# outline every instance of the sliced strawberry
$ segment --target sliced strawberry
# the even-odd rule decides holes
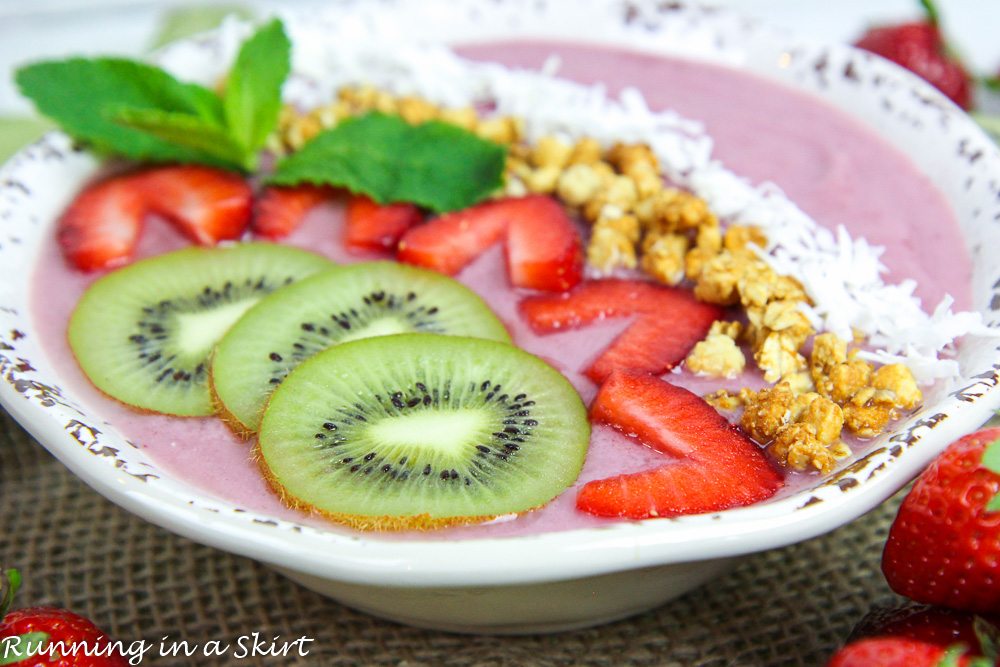
[[[680,459],[652,470],[588,482],[577,496],[577,508],[592,514],[638,519],[701,513],[748,505],[769,498],[783,485],[782,477],[756,445],[695,394],[649,375],[614,372],[601,387],[591,409],[592,421],[608,424],[637,439],[643,444]]]
[[[536,196],[512,201],[512,217],[508,231],[506,242],[509,276],[512,284],[519,287],[547,291],[564,291],[576,286],[581,280],[584,259],[579,232],[561,205],[551,198]]]
[[[943,650],[958,645],[966,646],[969,655],[980,656],[995,648],[991,638],[997,636],[1000,618],[996,615],[975,614],[946,608],[909,602],[893,606],[875,606],[855,625],[848,639],[848,644],[854,644],[864,639],[879,638],[900,638],[937,646]]]
[[[493,201],[448,214],[409,230],[400,241],[398,260],[434,269],[449,275],[454,275],[484,251],[502,239],[507,241],[508,266],[511,281],[515,286],[545,290],[566,290],[577,284],[581,279],[583,257],[577,230],[560,205],[548,196],[531,196]]]
[[[448,275],[454,275],[484,251],[502,239],[506,231],[510,218],[502,200],[483,204],[443,215],[422,225],[411,228],[401,239],[397,257],[400,261],[432,269]]]
[[[255,202],[252,229],[255,234],[272,239],[285,237],[299,227],[308,213],[316,206],[332,197],[332,190],[325,187],[310,185],[301,185],[292,187],[267,187],[260,194]]]
[[[71,204],[58,221],[57,239],[64,253],[72,264],[82,270],[99,270],[111,268],[125,263],[129,260],[137,242],[146,208],[142,193],[138,186],[135,176],[119,176],[100,182],[85,189]]]
[[[585,372],[594,382],[599,382],[615,370],[633,370],[657,374],[667,371],[686,357],[691,348],[704,337],[713,322],[722,317],[722,310],[717,306],[698,302],[689,291],[657,285],[642,281],[620,280],[587,281],[571,292],[559,295],[543,295],[526,298],[519,305],[521,313],[536,332],[543,333],[583,326],[600,319],[633,316],[637,319],[625,332],[621,334]]]
[[[349,249],[368,251],[381,251],[394,249],[405,232],[422,221],[423,217],[418,207],[406,203],[381,205],[364,196],[353,196],[347,204],[345,243]]]
[[[151,211],[167,218],[181,229],[192,240],[202,245],[212,245],[222,240],[233,239],[241,236],[250,220],[253,197],[252,189],[245,179],[237,174],[197,165],[185,165],[156,168],[146,172],[140,176],[147,203]]]
[[[696,395],[652,376],[618,372],[610,375],[591,404],[590,415],[594,422],[609,424],[661,452],[679,458],[689,457],[713,445],[700,439],[707,432],[715,437],[723,431],[728,439],[740,437],[724,418]],[[670,419],[662,418],[669,404]]]

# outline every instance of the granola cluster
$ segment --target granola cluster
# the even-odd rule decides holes
[[[285,106],[280,114],[277,133],[271,138],[269,149],[280,155],[297,150],[323,130],[333,127],[345,119],[374,111],[397,115],[414,125],[433,120],[447,122],[473,132],[482,137],[503,144],[511,144],[520,140],[522,135],[522,122],[512,117],[504,116],[481,117],[473,107],[442,108],[422,98],[414,96],[396,96],[372,86],[340,88],[335,102],[302,113],[293,106]]]
[[[850,451],[841,439],[844,429],[860,438],[870,438],[881,432],[901,411],[915,408],[922,399],[922,394],[910,370],[901,364],[889,364],[876,369],[872,364],[859,358],[856,349],[848,352],[847,343],[832,333],[823,333],[814,337],[806,374],[796,377],[800,385],[784,380],[771,387],[755,391],[744,389],[737,394],[721,391],[711,395],[707,399],[720,410],[735,410],[742,405],[744,409],[740,423],[744,430],[757,441],[768,445],[777,460],[799,471],[814,468],[823,472],[831,472],[837,459],[849,455]]]
[[[448,122],[508,147],[504,190],[497,196],[554,195],[591,224],[586,262],[604,275],[619,269],[638,269],[660,283],[673,286],[687,280],[699,300],[724,306],[741,306],[747,321],[718,321],[685,359],[685,367],[695,374],[730,379],[744,372],[747,362],[741,344],[746,344],[769,387],[760,390],[720,391],[706,397],[718,410],[743,410],[741,425],[750,436],[768,447],[779,462],[797,470],[832,471],[837,460],[851,454],[842,437],[844,430],[860,438],[874,437],[901,411],[915,408],[923,398],[912,373],[901,363],[877,368],[847,350],[847,343],[831,333],[817,334],[801,307],[810,301],[799,281],[776,273],[761,257],[769,240],[757,226],[731,225],[724,230],[703,199],[664,184],[658,159],[646,144],[617,144],[608,149],[589,136],[571,143],[555,136],[546,136],[531,145],[524,141],[523,123],[514,117],[479,114],[473,107],[442,108],[418,97],[399,97],[369,86],[342,89],[333,103],[305,113],[286,107],[270,147],[276,154],[297,150],[319,132],[347,118],[372,111],[397,114],[413,125],[432,120]],[[808,360],[803,352],[812,340]]]
[[[595,139],[584,138],[572,144],[555,137],[544,137],[531,149],[513,146],[509,161],[508,194],[554,194],[592,225],[587,254],[588,265],[605,274],[620,268],[642,270],[662,283],[676,285],[686,277],[685,259],[690,249],[697,244],[701,227],[701,243],[711,243],[711,228],[720,239],[718,222],[703,201],[687,193],[664,185],[658,160],[649,147],[643,144],[617,144],[605,151]]]
[[[730,322],[715,321],[705,339],[696,344],[688,356],[685,363],[687,369],[694,373],[707,376],[733,378],[743,372],[747,361],[737,342],[744,327],[737,321]]]

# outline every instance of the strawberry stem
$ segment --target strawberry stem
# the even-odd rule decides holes
[[[980,616],[976,616],[973,621],[973,628],[980,645],[980,652],[987,660],[986,664],[990,665],[994,665],[1000,656],[1000,629],[995,625],[986,620]]]
[[[0,570],[0,621],[2,621],[11,605],[17,592],[20,587],[22,579],[18,570],[12,568],[5,570]]]
[[[26,660],[40,654],[50,639],[50,634],[43,632],[30,632],[19,635],[5,637],[0,643],[2,650],[0,654],[0,667],[11,665],[23,665]],[[45,662],[57,659],[57,653]],[[41,662],[32,664],[45,664]]]
[[[939,22],[940,14],[933,0],[919,0],[921,5],[924,10],[926,19],[929,24],[933,26],[938,26]]]

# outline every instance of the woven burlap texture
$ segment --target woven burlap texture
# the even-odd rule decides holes
[[[84,613],[118,639],[158,641],[164,636],[200,644],[214,640],[230,641],[253,632],[290,639],[305,636],[314,639],[305,658],[146,658],[142,665],[366,665],[389,666],[441,665],[502,667],[522,665],[761,667],[822,665],[873,603],[894,601],[877,567],[882,545],[898,498],[852,524],[819,539],[750,557],[725,577],[647,614],[601,627],[550,636],[508,637],[463,636],[410,628],[370,617],[306,590],[260,564],[183,539],[127,513],[86,487],[26,434],[6,413],[0,411],[0,561],[22,569],[26,581],[18,605],[58,605]]]

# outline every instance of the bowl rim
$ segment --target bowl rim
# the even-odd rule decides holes
[[[78,419],[84,412],[51,381],[58,375],[18,369],[11,359],[31,336],[31,326],[5,327],[3,323],[20,322],[18,313],[0,307],[0,334],[0,376],[0,404],[71,471],[108,499],[153,523],[198,542],[312,576],[362,584],[390,586],[491,586],[564,580],[676,563],[724,558],[783,546],[828,532],[874,508],[913,478],[945,445],[983,423],[1000,404],[997,371],[1000,359],[994,352],[994,365],[939,402],[916,413],[887,442],[810,492],[800,491],[771,502],[706,515],[616,523],[599,527],[512,537],[407,541],[325,530],[244,510],[203,493],[181,481],[156,479],[156,473],[134,466],[120,452],[123,439]],[[929,101],[983,153],[983,160],[1000,174],[1000,152],[974,123],[925,82],[892,64],[849,47],[804,40],[726,10],[660,4],[663,21],[729,22],[757,38],[768,37],[792,48],[858,61],[882,78],[897,82]],[[20,186],[30,201],[31,185],[46,174],[45,157],[58,156],[58,162],[80,176],[73,187],[97,169],[96,160],[75,150],[66,135],[51,133],[0,168],[0,211],[11,211]],[[727,42],[717,56],[738,65],[740,50],[751,47]],[[29,280],[0,287],[0,306],[8,295],[24,297]],[[34,229],[42,231],[51,220],[34,219]],[[74,422],[85,429],[74,434],[68,426]],[[548,5],[573,8],[575,4],[554,2]],[[34,256],[21,258],[25,265],[34,265]]]

